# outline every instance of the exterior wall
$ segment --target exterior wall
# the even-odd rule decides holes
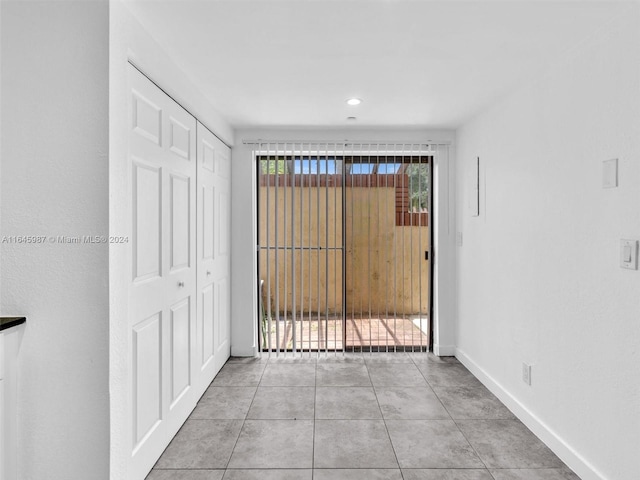
[[[372,317],[390,314],[415,314],[428,312],[429,262],[424,260],[424,252],[429,249],[429,228],[416,226],[396,226],[396,187],[346,187],[346,235],[347,313],[372,313]],[[330,247],[342,247],[343,225],[342,187],[290,187],[260,186],[259,238],[262,245],[296,245]],[[296,306],[299,312],[301,301],[304,311],[342,313],[342,251],[327,251],[294,252],[296,286]],[[260,275],[262,279],[270,278],[271,291],[264,294],[265,306],[270,293],[271,310],[291,311],[293,300],[293,284],[290,252],[270,250],[268,256],[264,251],[260,256]],[[294,228],[291,232],[292,204],[293,208]],[[269,221],[267,237],[267,216]]]

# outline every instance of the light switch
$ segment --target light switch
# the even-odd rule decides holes
[[[629,239],[622,239],[620,249],[620,264],[621,268],[637,270],[638,241]]]
[[[614,159],[610,159],[603,162],[603,188],[613,188],[618,186],[618,158]]]

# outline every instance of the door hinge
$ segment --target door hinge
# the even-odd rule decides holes
[[[425,251],[425,260],[429,260],[429,251]]]

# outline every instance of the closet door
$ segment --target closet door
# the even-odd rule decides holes
[[[196,120],[137,70],[130,65],[130,106],[129,160],[131,169],[130,198],[132,233],[130,241],[131,264],[129,322],[130,355],[128,364],[132,392],[130,410],[132,440],[130,478],[144,478],[193,408],[197,399],[194,384],[197,380],[196,325]]]
[[[230,324],[229,259],[230,208],[229,195],[230,169],[230,150],[205,127],[198,122],[197,128],[198,136],[198,170],[197,174],[198,206],[198,232],[197,251],[198,265],[197,346],[202,385],[205,389],[229,357],[230,351]]]

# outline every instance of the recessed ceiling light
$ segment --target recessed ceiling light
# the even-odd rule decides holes
[[[359,104],[362,103],[362,100],[358,98],[351,98],[346,101],[348,105],[354,106]]]

